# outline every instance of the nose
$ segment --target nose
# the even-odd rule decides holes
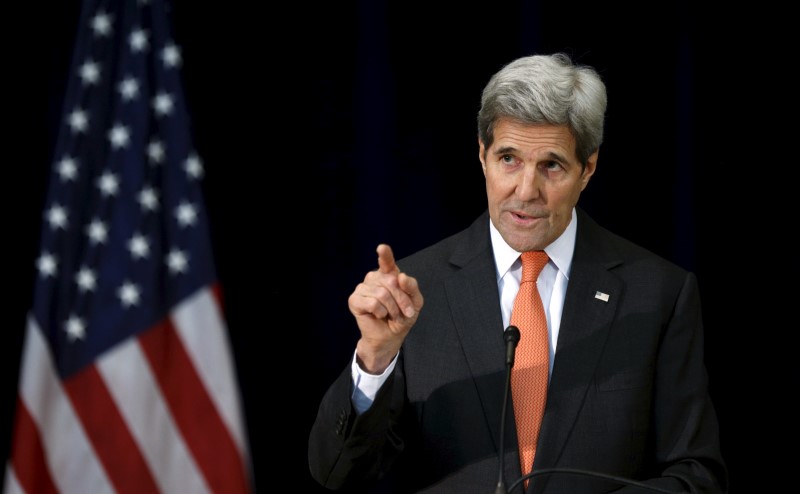
[[[536,199],[539,195],[539,184],[540,178],[535,166],[526,166],[523,171],[523,172],[518,175],[518,181],[516,189],[516,193],[520,200],[529,201]]]

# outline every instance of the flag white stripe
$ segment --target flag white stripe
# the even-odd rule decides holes
[[[29,410],[40,432],[47,462],[51,470],[53,479],[60,491],[64,493],[75,493],[110,494],[114,491],[108,479],[62,386],[58,375],[55,369],[47,343],[43,336],[40,328],[33,317],[29,316],[27,325],[25,347],[23,351],[20,387],[19,391],[21,399]]]
[[[209,288],[205,288],[175,307],[173,311],[173,320],[176,330],[211,398],[215,403],[222,418],[244,458],[248,458],[247,447],[242,426],[244,422],[241,416],[235,368],[228,339],[227,328],[215,298]]]
[[[192,457],[164,401],[148,362],[136,338],[130,338],[97,360],[98,369],[130,431],[137,443],[160,489],[167,493],[188,492],[200,494],[208,493],[210,490]]]
[[[3,490],[4,494],[25,494],[21,486],[18,481],[14,471],[11,467],[11,463],[7,461],[6,465],[4,483],[4,488]]]

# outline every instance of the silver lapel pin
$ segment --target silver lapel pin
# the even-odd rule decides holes
[[[597,291],[595,295],[595,298],[600,300],[604,302],[608,302],[609,298],[609,295],[605,293],[598,291]]]

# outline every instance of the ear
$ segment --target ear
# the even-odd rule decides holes
[[[588,184],[596,169],[599,152],[599,150],[593,153],[587,160],[586,166],[583,170],[581,178],[581,191],[583,191]]]
[[[479,136],[478,140],[479,146],[479,161],[481,162],[481,166],[485,177],[486,174],[486,165],[484,157],[485,155],[485,147]]]

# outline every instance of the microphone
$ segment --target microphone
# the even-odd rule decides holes
[[[515,358],[515,350],[520,338],[520,330],[515,326],[509,326],[504,333],[504,339],[506,343],[506,361],[507,369],[509,370],[514,366]],[[507,402],[507,398],[504,402],[504,407]]]
[[[550,474],[566,474],[579,475],[614,481],[622,485],[638,487],[638,488],[664,494],[682,494],[683,490],[678,492],[647,484],[622,477],[593,471],[570,468],[551,468],[547,469],[541,469],[530,473],[521,477],[512,484],[509,490],[510,492],[525,480],[539,475]],[[502,494],[508,494],[505,490]]]
[[[511,370],[514,364],[516,346],[520,339],[520,332],[518,328],[512,325],[507,327],[504,333],[504,340],[506,344],[506,376],[505,389],[501,416],[499,446],[499,467],[498,482],[495,490],[495,494],[508,494],[505,485],[503,472],[504,470],[504,442],[506,418],[511,376]]]

